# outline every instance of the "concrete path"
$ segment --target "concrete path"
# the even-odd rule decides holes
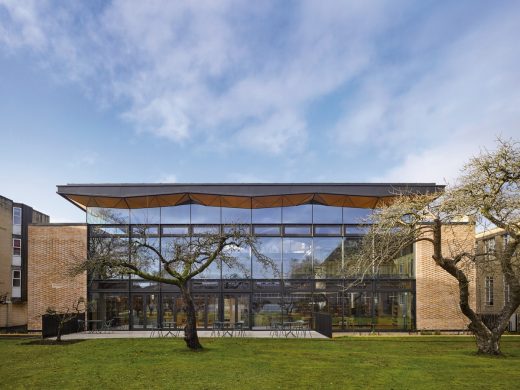
[[[113,331],[108,333],[90,333],[86,332],[63,335],[61,340],[96,339],[105,339],[118,338],[122,339],[127,338],[158,338],[163,336],[154,331],[152,336],[152,331]],[[243,336],[238,337],[232,336],[236,338],[286,338],[283,334],[274,335],[269,331],[245,331]],[[198,331],[198,336],[201,338],[215,338],[219,336],[212,335],[212,331]],[[325,339],[328,338],[314,331],[310,331],[312,337],[309,337],[308,331],[305,338]],[[296,336],[290,334],[287,338],[297,338]],[[177,338],[183,338],[183,332],[181,332]],[[227,335],[222,337],[230,338],[231,336]],[[299,335],[298,334],[299,338],[304,338]],[[164,330],[163,334],[167,332]]]

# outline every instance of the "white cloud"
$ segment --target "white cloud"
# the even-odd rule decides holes
[[[296,144],[299,151],[304,149],[307,130],[305,115],[307,106],[355,77],[370,60],[373,52],[371,37],[384,29],[389,11],[395,8],[395,2],[382,1],[372,5],[333,3],[304,2],[293,9],[282,10],[279,2],[255,4],[232,1],[163,2],[121,1],[116,0],[97,10],[90,9],[87,4],[70,4],[51,7],[44,3],[3,2],[8,14],[4,44],[11,48],[23,46],[34,49],[47,48],[41,59],[71,80],[80,82],[87,93],[104,102],[113,99],[124,103],[123,117],[133,123],[140,132],[147,132],[176,142],[231,137],[237,133],[244,146],[257,150],[266,148],[276,154]]]

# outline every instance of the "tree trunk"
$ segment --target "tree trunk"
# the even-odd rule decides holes
[[[478,350],[477,354],[497,355],[501,355],[500,344],[500,339],[501,335],[491,331],[487,332],[477,331],[473,331],[476,338],[476,342]]]
[[[184,305],[184,309],[186,313],[187,319],[184,331],[185,334],[184,339],[188,348],[192,350],[201,350],[202,346],[199,341],[197,333],[196,324],[196,314],[195,307],[193,302],[189,285],[186,283],[180,286],[183,298]]]

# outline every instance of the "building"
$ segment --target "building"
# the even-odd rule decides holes
[[[28,253],[28,226],[32,223],[49,223],[49,216],[37,211],[22,203],[16,203],[7,198],[0,196],[0,328],[14,329],[23,328],[27,325],[27,291],[28,269],[27,265]]]
[[[311,319],[313,311],[325,311],[332,314],[334,331],[407,331],[419,329],[459,330],[466,328],[467,322],[458,307],[458,291],[456,281],[432,262],[432,252],[425,242],[417,243],[390,264],[351,288],[343,270],[349,266],[349,259],[366,230],[365,219],[382,201],[390,199],[399,191],[426,193],[442,191],[444,187],[433,184],[329,184],[74,184],[58,186],[58,194],[86,212],[86,224],[30,226],[29,330],[39,330],[40,317],[46,307],[65,307],[86,294],[91,305],[89,321],[113,320],[117,329],[151,329],[165,322],[183,323],[184,314],[180,294],[175,286],[124,276],[97,278],[81,274],[73,280],[65,277],[66,269],[87,256],[89,243],[104,239],[117,240],[122,248],[129,248],[130,240],[139,240],[143,226],[160,251],[180,237],[201,235],[239,222],[259,238],[259,250],[276,262],[279,273],[260,266],[251,250],[246,249],[237,254],[242,266],[236,269],[222,267],[216,262],[191,284],[197,311],[198,327],[208,329],[218,320],[241,321],[250,329],[265,329],[271,322],[288,319]],[[458,223],[447,234],[474,237],[473,225]],[[150,263],[160,272],[159,261]],[[130,257],[130,252],[125,249],[122,255]]]
[[[494,253],[503,249],[508,237],[504,230],[499,228],[495,228],[476,234],[477,251],[482,257],[478,263],[477,272],[477,307],[478,313],[492,321],[493,317],[498,314],[505,304],[509,302],[510,292],[509,287],[505,280],[504,276],[499,263],[495,259]],[[509,330],[516,332],[519,330],[520,322],[520,307],[511,317],[509,326]]]

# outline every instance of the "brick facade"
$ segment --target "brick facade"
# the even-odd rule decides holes
[[[28,330],[33,331],[41,330],[41,316],[50,307],[59,310],[71,306],[79,297],[87,298],[87,292],[86,273],[75,277],[69,276],[68,271],[75,263],[86,257],[87,249],[87,225],[60,225],[29,225],[28,279]]]
[[[459,292],[457,280],[436,264],[432,258],[433,252],[433,245],[425,240],[415,244],[416,266],[416,318],[418,330],[455,330],[466,329],[469,322],[459,309]],[[451,256],[462,251],[473,251],[475,239],[474,225],[468,224],[455,224],[443,227],[442,234],[443,256]],[[473,265],[467,264],[465,269],[470,281],[470,304],[472,308],[476,309],[476,271]]]

